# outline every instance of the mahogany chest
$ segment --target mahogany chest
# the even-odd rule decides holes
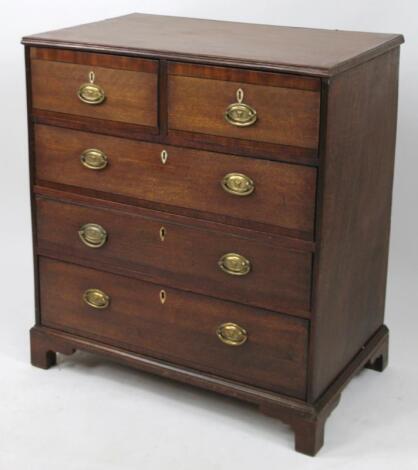
[[[383,324],[396,127],[400,35],[290,28],[136,14],[24,38],[26,57],[32,213],[36,296],[36,323],[31,332],[32,364],[45,369],[55,364],[57,353],[70,354],[79,349],[93,352],[137,368],[253,403],[264,413],[279,418],[294,428],[296,450],[313,456],[322,447],[325,422],[351,377],[364,366],[380,371],[387,365],[388,331]]]

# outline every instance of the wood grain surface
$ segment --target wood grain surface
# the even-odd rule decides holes
[[[395,50],[354,69],[332,81],[329,86],[326,116],[327,128],[326,141],[321,159],[320,182],[320,208],[318,222],[318,252],[315,258],[316,262],[313,300],[314,310],[311,341],[311,382],[310,400],[317,399],[378,328],[383,324],[387,271],[394,157],[396,133],[399,50]]]
[[[42,324],[51,327],[121,346],[133,351],[172,361],[204,371],[298,397],[303,397],[305,392],[307,337],[307,321],[297,319],[185,292],[178,290],[43,258],[40,265]],[[229,346],[221,342],[216,334],[217,327],[226,322],[234,322],[245,328],[249,338],[242,346]],[[99,288],[110,296],[110,306],[99,311],[87,305],[82,298],[84,291],[91,288]],[[167,299],[163,305],[160,301],[160,289],[165,289]]]
[[[317,148],[319,131],[319,116],[320,92],[287,87],[253,84],[255,72],[240,72],[240,81],[224,80],[224,69],[220,68],[216,70],[216,77],[207,78],[204,69],[201,73],[195,72],[192,76],[171,74],[169,67],[168,86],[168,125],[169,129],[212,135],[216,135],[238,139],[252,140],[306,148]],[[257,111],[257,120],[253,125],[246,127],[237,127],[227,122],[223,116],[228,106],[237,102],[236,91],[241,88],[244,93],[243,101]]]
[[[154,129],[158,124],[158,96],[157,92],[158,74],[146,71],[136,71],[116,68],[120,60],[116,59],[114,68],[93,65],[46,60],[31,59],[33,107],[37,109],[84,116],[92,118],[148,126]],[[80,86],[89,81],[89,74],[92,70],[95,74],[95,83],[103,88],[106,98],[102,104],[96,105],[91,105],[84,103],[78,98],[77,93]]]
[[[36,151],[36,177],[39,182],[51,182],[100,191],[207,213],[209,219],[213,213],[228,218],[238,219],[237,223],[247,225],[253,222],[285,228],[295,237],[302,231],[305,237],[313,239],[316,186],[316,168],[292,165],[170,146],[117,138],[98,134],[79,132],[66,129],[37,125],[35,129]],[[255,185],[255,191],[250,196],[242,197],[227,193],[221,185],[224,176],[232,172],[238,172],[251,178]],[[100,149],[108,157],[108,166],[102,171],[89,170],[80,163],[80,155],[89,148]],[[165,165],[161,160],[161,153],[165,149],[168,156]]]
[[[156,56],[178,60],[187,60],[205,63],[236,65],[243,67],[270,69],[322,76],[330,76],[357,65],[379,55],[403,42],[403,36],[399,34],[389,34],[302,28],[229,22],[133,13],[129,15],[30,36],[23,38],[25,44],[32,45],[102,51],[133,55]]]
[[[37,206],[38,222],[38,246],[41,251],[46,250],[78,259],[83,259],[94,265],[96,261],[106,264],[108,270],[122,266],[138,273],[153,273],[168,284],[175,287],[255,306],[308,317],[310,309],[311,253],[287,250],[217,231],[203,231],[191,225],[177,225],[126,213],[38,198]],[[252,265],[251,272],[244,276],[229,275],[219,268],[218,261],[225,253],[238,253],[249,259]],[[86,223],[100,224],[108,233],[108,242],[99,249],[86,247],[78,237],[78,230]],[[165,240],[160,240],[160,228],[165,227]]]

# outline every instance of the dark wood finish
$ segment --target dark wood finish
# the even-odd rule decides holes
[[[236,154],[238,153],[243,156],[247,156],[285,162],[295,163],[312,166],[318,166],[318,153],[317,149],[313,149],[254,141],[242,139],[234,139],[229,137],[201,134],[175,130],[170,130],[166,139],[166,143],[187,147],[192,147],[226,153]]]
[[[396,128],[399,49],[386,54],[333,79],[329,84],[326,118],[327,126],[326,140],[321,158],[319,212],[317,241],[319,245],[316,260],[313,305],[314,312],[311,335],[312,372],[309,399],[313,401],[319,397],[338,374],[363,346],[366,341],[383,323],[385,297]]]
[[[39,326],[31,329],[31,336],[33,347],[31,353],[41,357],[51,351],[71,354],[76,349],[97,353],[123,364],[148,372],[232,397],[257,405],[262,412],[279,419],[290,425],[295,433],[295,449],[313,457],[318,451],[322,443],[325,420],[338,402],[341,393],[353,377],[374,357],[382,351],[387,343],[388,332],[386,327],[382,326],[365,345],[363,349],[359,352],[322,397],[313,404],[304,401],[223,378],[156,359],[97,341],[45,327]]]
[[[148,69],[155,69],[154,62],[142,72],[116,68],[120,60],[115,61],[114,68],[109,68],[106,62],[106,67],[46,60],[32,59],[31,63],[33,107],[37,109],[84,116],[97,119],[109,120],[152,127],[157,127],[158,111],[157,107],[158,93],[158,74],[149,72]],[[105,90],[106,100],[100,105],[91,105],[81,102],[77,96],[77,91],[82,84],[89,81],[89,73],[92,69],[96,73],[96,78],[95,82]],[[93,64],[100,61],[92,59]]]
[[[181,69],[171,74],[172,67],[168,68],[168,125],[169,129],[191,132],[208,135],[216,135],[238,139],[252,140],[315,149],[318,144],[320,92],[290,87],[290,83],[285,82],[285,87],[281,87],[281,80],[276,76],[274,81],[268,81],[268,86],[262,85],[263,77],[257,78],[256,73],[239,71],[234,78],[240,78],[240,81],[230,81],[231,71],[220,68],[205,74],[205,68],[199,67],[192,75],[181,75]],[[244,92],[244,101],[257,111],[258,118],[255,124],[247,127],[235,127],[225,120],[224,113],[229,105],[236,102],[236,92],[241,87]],[[225,74],[229,79],[224,79]],[[204,78],[212,74],[209,78]]]
[[[75,349],[67,343],[63,343],[53,342],[52,344],[48,337],[43,332],[40,328],[35,327],[31,329],[30,334],[31,358],[31,362],[33,366],[44,369],[48,369],[57,363],[56,353],[58,352],[66,355],[70,355],[74,353]]]
[[[141,201],[141,206],[135,204],[135,200],[126,199],[112,196],[112,200],[106,198],[106,194],[91,190],[85,191],[89,194],[80,193],[79,188],[74,188],[67,186],[52,187],[44,185],[45,186],[34,186],[34,192],[39,195],[54,199],[62,200],[79,204],[94,206],[100,208],[110,209],[133,214],[137,214],[146,218],[160,219],[164,223],[173,223],[182,225],[186,225],[190,224],[191,220],[189,216],[182,215],[180,210],[176,208],[176,213],[163,212],[162,210],[155,210],[146,207],[146,201]],[[193,226],[204,231],[216,231],[226,233],[260,242],[260,243],[279,247],[291,250],[313,252],[315,251],[315,242],[294,238],[287,237],[273,232],[262,232],[248,229],[243,226],[238,227],[231,224],[229,219],[228,224],[193,218]],[[196,217],[195,212],[192,217]]]
[[[65,263],[41,258],[40,273],[42,320],[43,325],[98,340],[158,358],[167,360],[221,376],[300,398],[304,397],[305,389],[307,338],[307,321],[296,319],[184,292],[163,286],[143,282]],[[241,346],[229,346],[222,343],[216,335],[217,327],[226,322],[235,322],[248,331],[248,340]],[[107,309],[97,310],[85,304],[81,298],[87,288],[99,288],[110,296],[110,305]],[[162,304],[159,297],[162,287],[166,293],[166,302]]]
[[[312,238],[314,220],[316,181],[316,170],[312,168],[245,158],[234,156],[116,138],[97,134],[84,133],[47,126],[35,126],[36,146],[36,175],[38,181],[47,181],[109,193],[114,193],[139,199],[198,211],[222,216],[226,219],[238,219],[236,225],[247,224],[252,221],[287,228],[290,235],[298,236],[299,232],[304,232],[304,238]],[[255,192],[248,197],[237,197],[226,192],[221,186],[222,177],[231,172],[245,173],[255,182]],[[81,152],[90,148],[100,149],[108,156],[109,165],[104,171],[93,171],[85,168],[80,161]],[[168,153],[168,161],[163,164],[159,155],[164,148]]]
[[[348,382],[363,367],[383,372],[388,360],[388,331],[383,322],[395,139],[400,35],[285,28],[134,14],[106,21],[25,38],[27,63],[29,142],[36,298],[36,325],[31,331],[32,364],[44,368],[54,365],[57,353],[70,354],[77,349],[98,353],[137,368],[253,403],[264,413],[282,420],[294,429],[296,450],[313,456],[323,444],[325,423]],[[144,107],[132,102],[132,95],[114,112],[86,115],[64,106],[69,91],[51,107],[33,108],[42,87],[51,91],[72,79],[63,70],[92,70],[109,77],[110,89],[124,83],[148,82]],[[134,170],[140,164],[145,184],[135,189],[132,174],[119,175],[118,183],[109,188],[92,179],[87,184],[63,157],[67,141],[73,150],[83,135],[113,143],[130,138],[128,156]],[[276,201],[266,194],[247,214],[239,203],[232,219],[220,194],[207,192],[205,201],[187,186],[188,172],[196,177],[198,163],[202,163],[202,177],[205,181],[234,162],[251,172],[275,193],[285,188]],[[222,130],[224,106],[234,101],[237,85],[244,87],[245,101],[263,111],[248,137]],[[238,323],[243,320],[250,333],[244,360],[233,359],[241,349],[212,349],[214,322],[226,313]],[[89,316],[78,303],[82,283],[94,280],[112,290],[112,310],[120,319]],[[161,178],[148,154],[136,150],[167,148],[177,164],[163,169],[173,171],[169,192],[158,200],[159,186],[151,187],[150,177]],[[226,251],[239,251],[254,262],[250,276],[235,279],[215,269],[217,258]],[[99,250],[87,249],[76,236],[80,223],[97,222],[110,229],[108,243]],[[312,212],[307,211],[307,194],[317,189],[314,228],[312,232]],[[48,136],[48,148],[35,147],[48,125],[57,127]],[[56,162],[46,159],[50,148],[60,149],[61,176]],[[199,114],[203,91],[205,110],[220,108],[205,124],[205,114]],[[164,306],[154,298],[162,287],[169,295]],[[274,114],[285,96],[286,119]],[[263,128],[264,108],[270,110],[270,128]],[[36,169],[52,180],[36,178],[35,160],[44,162]],[[304,190],[293,191],[308,175],[312,175]],[[35,69],[43,68],[43,82],[33,75]],[[159,240],[160,226],[166,227],[166,240]],[[39,281],[39,259],[42,267],[42,296]],[[164,331],[164,344],[153,325]],[[110,164],[103,177],[115,169]],[[144,340],[142,325],[148,333]]]
[[[272,407],[264,404],[260,405],[260,411],[269,416],[280,419],[289,425],[293,430],[295,434],[295,450],[310,456],[315,456],[324,444],[324,437],[326,420],[338,404],[340,400],[340,395],[337,395],[321,409],[315,413],[304,416],[299,415],[290,410],[279,407]]]
[[[189,77],[237,82],[242,82],[248,84],[294,89],[316,91],[320,92],[321,86],[321,79],[306,76],[265,72],[227,67],[212,66],[210,67],[203,65],[168,61],[168,74]]]
[[[34,294],[35,324],[39,324],[40,318],[39,289],[39,278],[37,257],[36,253],[37,241],[36,235],[37,231],[36,208],[36,204],[34,191],[35,179],[35,158],[34,131],[31,119],[32,102],[31,83],[31,71],[30,48],[25,47],[24,55],[25,59],[26,96],[27,102],[28,149],[29,183],[30,202],[31,212],[32,250],[34,282]]]
[[[147,57],[158,57],[177,60],[255,68],[321,76],[334,75],[371,59],[392,48],[399,46],[403,41],[403,35],[287,27],[161,16],[134,13],[129,15],[74,27],[30,36],[23,39],[24,44],[32,45],[108,52]]]
[[[286,250],[216,231],[206,232],[192,226],[178,225],[125,213],[72,204],[40,198],[37,202],[38,222],[38,246],[41,253],[45,250],[56,253],[58,258],[62,252],[74,258],[87,260],[91,263],[98,261],[107,265],[110,271],[116,265],[136,272],[154,275],[175,287],[259,307],[310,317],[311,253]],[[245,276],[233,276],[225,273],[218,267],[218,261],[223,254],[231,252],[241,254],[251,261],[252,271]],[[79,238],[78,231],[86,223],[100,224],[108,233],[108,242],[99,249],[86,247]],[[160,240],[160,229],[164,225],[166,232],[165,241]]]
[[[158,73],[158,61],[154,60],[145,60],[124,56],[118,56],[106,54],[98,54],[80,51],[48,48],[30,48],[30,56],[32,60],[44,60],[49,61],[92,66],[93,67],[103,67],[112,69],[151,73]]]
[[[233,139],[220,136],[210,136],[210,143],[208,140],[208,136],[181,131],[170,131],[168,135],[163,133],[163,129],[159,130],[153,128],[108,120],[103,121],[86,117],[35,109],[32,113],[32,118],[34,123],[104,134],[118,137],[143,140],[162,144],[201,149],[222,153],[236,154],[238,153],[242,156],[256,157],[258,159],[266,159],[276,161],[296,163],[312,166],[318,166],[317,149],[310,149],[237,139]]]

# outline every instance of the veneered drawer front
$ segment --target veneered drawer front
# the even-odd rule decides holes
[[[168,88],[168,125],[170,130],[177,130],[209,135],[220,136],[314,149],[318,148],[320,96],[319,89],[320,80],[297,76],[278,74],[186,64],[173,63],[169,65]],[[239,102],[238,90],[242,90],[242,103],[252,108],[256,113],[256,122],[245,126],[233,124],[225,120],[225,113],[230,105]],[[243,123],[238,114],[245,116],[238,107],[235,115],[236,121]],[[252,119],[247,119],[244,123],[249,124]]]
[[[40,257],[40,283],[41,321],[44,325],[116,345],[130,350],[271,390],[303,398],[305,393],[307,344],[307,321],[185,292],[163,286]],[[217,335],[218,328],[226,323],[234,323],[232,327],[242,335],[234,341],[244,344],[230,346],[221,341]],[[98,309],[87,304],[83,297],[88,289],[98,289],[108,297],[108,307]],[[225,338],[225,327],[218,332]],[[164,290],[164,303],[161,302],[161,290]]]
[[[208,231],[193,226],[193,219],[189,219],[190,225],[162,222],[155,218],[148,218],[134,214],[61,202],[39,197],[37,201],[37,231],[38,247],[41,252],[48,251],[74,259],[85,260],[89,263],[105,264],[111,270],[121,267],[179,288],[259,307],[309,317],[310,303],[311,253],[290,250],[214,230]],[[79,231],[87,224],[97,224],[107,232],[106,242],[99,249],[86,246],[80,238]],[[238,254],[245,258],[227,257],[220,266],[221,257],[229,253]],[[238,270],[238,275],[225,272],[225,267],[234,274]]]
[[[288,234],[312,239],[315,204],[316,168],[182,148],[149,143],[45,126],[37,125],[35,129],[36,155],[36,175],[39,180],[47,181],[131,197],[202,212],[205,217],[217,216],[227,223],[233,222],[250,226],[251,222],[276,227]],[[85,168],[79,158],[86,150],[91,148],[98,149],[106,155],[107,166],[100,171]],[[243,197],[240,192],[222,185],[223,180],[227,183],[234,178],[234,174],[251,182],[254,191]],[[161,153],[166,150],[166,160],[161,158]]]
[[[37,109],[82,116],[103,120],[108,120],[152,127],[156,129],[158,118],[158,95],[157,91],[158,75],[158,61],[98,54],[66,51],[44,52],[44,49],[32,49],[31,69],[32,89],[32,102],[33,108]],[[78,93],[80,86],[90,82],[93,77],[94,84],[103,90],[106,99],[100,104],[89,104],[80,100]]]

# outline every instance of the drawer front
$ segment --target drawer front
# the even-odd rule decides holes
[[[32,100],[33,108],[37,109],[82,116],[103,120],[109,120],[157,128],[157,110],[158,96],[157,92],[158,74],[158,61],[66,51],[42,52],[46,50],[32,49],[31,69],[32,87]],[[94,90],[84,85],[94,85]],[[103,102],[99,102],[104,97]]]
[[[271,390],[302,398],[305,394],[307,342],[307,321],[280,315],[269,312],[153,284],[48,259],[40,258],[40,281],[41,321],[44,325],[110,343],[134,351]]]
[[[312,239],[314,220],[316,177],[316,168],[274,162],[148,143],[39,125],[35,129],[36,153],[36,173],[37,179],[127,196],[149,201],[204,212],[206,216],[214,215],[228,223],[232,218],[242,225],[250,225],[250,221],[283,229],[291,235]],[[92,148],[100,151],[102,155],[99,166],[89,168],[88,155],[81,161],[80,157]]]
[[[319,109],[320,105],[319,80],[278,74],[184,64],[171,64],[169,68],[168,85],[168,109],[169,129],[219,136],[314,149],[318,148],[319,128]]]
[[[290,250],[214,230],[210,231],[193,227],[191,218],[190,225],[182,225],[147,217],[105,209],[60,202],[40,197],[37,201],[37,216],[38,246],[41,252],[47,251],[107,266],[111,270],[121,267],[179,288],[260,307],[308,317],[310,308],[311,253]],[[237,257],[229,254],[236,254],[242,257]]]

